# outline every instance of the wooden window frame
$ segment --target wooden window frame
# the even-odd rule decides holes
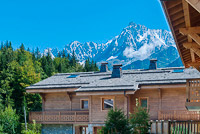
[[[141,100],[143,99],[147,99],[147,111],[149,108],[149,97],[139,97],[139,106],[141,106]]]
[[[80,99],[80,109],[83,110],[89,110],[89,99]],[[82,101],[88,101],[88,108],[86,109],[87,108],[82,108]]]
[[[107,109],[104,109],[104,101],[102,100],[107,99],[113,99],[113,110],[115,107],[115,97],[101,97],[101,111],[109,111],[110,109],[111,108]]]

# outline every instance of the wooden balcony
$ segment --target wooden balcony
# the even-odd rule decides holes
[[[36,123],[47,124],[64,124],[81,123],[88,123],[89,121],[89,111],[41,111],[39,112],[29,112],[29,120],[31,123],[34,119],[36,122]]]
[[[188,120],[198,121],[200,120],[200,116],[199,112],[194,111],[180,110],[168,110],[164,111],[159,111],[158,114],[158,120],[170,120],[185,121],[190,121]]]
[[[190,80],[187,80],[186,89],[186,101],[185,105],[187,109],[187,110],[192,111],[200,111],[200,79],[194,79]]]

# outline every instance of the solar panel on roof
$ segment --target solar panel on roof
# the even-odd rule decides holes
[[[75,78],[79,75],[71,75],[66,78]]]

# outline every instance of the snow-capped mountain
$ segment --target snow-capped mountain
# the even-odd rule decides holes
[[[158,58],[158,67],[164,67],[169,66],[172,62],[175,67],[176,62],[179,57],[179,55],[173,39],[172,33],[168,31],[159,29],[150,29],[142,25],[136,24],[132,22],[126,27],[122,30],[121,34],[115,37],[104,44],[99,44],[92,42],[81,43],[77,41],[72,42],[66,45],[64,49],[66,53],[70,53],[70,54],[74,51],[76,55],[80,62],[84,62],[88,57],[94,60],[99,64],[103,61],[106,61],[110,63],[109,65],[121,63],[124,69],[129,69],[148,68],[149,63],[149,59],[154,58]],[[55,49],[50,50],[55,57],[59,51]],[[179,64],[176,66],[180,66]]]

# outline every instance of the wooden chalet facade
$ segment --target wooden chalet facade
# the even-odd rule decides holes
[[[54,133],[54,131],[62,133],[85,134],[92,133],[96,134],[98,129],[103,126],[107,113],[110,108],[115,108],[122,109],[127,116],[134,111],[136,104],[136,99],[138,99],[140,105],[147,108],[149,112],[151,120],[177,120],[181,121],[192,120],[199,120],[200,116],[199,112],[189,111],[185,108],[186,92],[187,83],[185,79],[196,80],[200,79],[200,74],[196,69],[170,68],[157,69],[155,60],[151,60],[150,69],[144,70],[121,70],[121,65],[114,65],[111,73],[107,68],[107,63],[102,63],[100,72],[67,73],[63,74],[57,74],[31,86],[26,89],[28,93],[38,93],[41,95],[43,103],[42,107],[42,111],[29,112],[29,121],[35,120],[38,123],[44,124],[43,125],[42,133]]]
[[[166,0],[161,2],[170,27],[174,37],[180,55],[184,65],[187,68],[191,66],[195,68],[199,71],[200,71],[200,0]],[[188,110],[193,111],[200,111],[200,101],[199,88],[200,88],[199,84],[199,80],[192,80],[188,79],[187,82],[187,93],[185,106],[186,106]]]

